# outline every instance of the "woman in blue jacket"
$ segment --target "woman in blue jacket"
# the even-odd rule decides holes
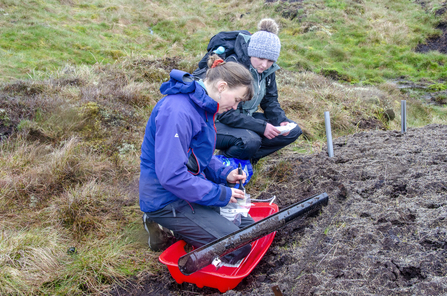
[[[149,233],[149,244],[152,250],[159,250],[167,246],[163,230],[168,229],[178,239],[182,239],[196,248],[233,232],[254,222],[249,216],[243,219],[239,227],[220,215],[219,208],[235,202],[237,198],[244,198],[244,191],[232,188],[230,184],[245,180],[245,175],[238,175],[237,170],[225,166],[213,156],[216,140],[215,115],[237,108],[238,103],[250,99],[253,95],[252,79],[248,70],[241,65],[232,62],[226,63],[215,54],[208,60],[210,68],[203,81],[195,81],[190,74],[177,70],[171,70],[169,81],[162,84],[160,91],[166,95],[154,108],[148,121],[142,146],[139,189],[140,207],[144,214],[144,224]],[[234,252],[227,257],[229,263],[233,263],[249,253],[251,246],[246,246]]]

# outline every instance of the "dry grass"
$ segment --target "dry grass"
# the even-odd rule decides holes
[[[24,228],[18,230],[1,226],[0,283],[0,295],[25,295],[48,294],[68,295],[101,294],[112,284],[124,281],[127,274],[140,265],[152,266],[155,259],[148,250],[144,250],[129,238],[121,234],[110,235],[103,239],[88,235],[88,240],[81,244],[67,239],[67,233],[57,228],[52,227],[44,228]],[[67,249],[72,246],[76,246],[76,253],[67,253]],[[123,269],[123,261],[128,261],[129,269]]]
[[[113,285],[141,272],[157,271],[157,254],[148,250],[137,200],[137,184],[140,148],[147,120],[154,105],[161,97],[158,90],[161,82],[166,80],[171,69],[176,68],[191,72],[199,58],[195,59],[134,57],[123,59],[121,63],[88,67],[65,67],[49,76],[36,76],[36,80],[18,82],[6,85],[1,88],[2,106],[13,123],[10,136],[0,142],[0,228],[2,235],[0,254],[0,294],[101,294]],[[385,121],[381,113],[389,107],[398,113],[397,103],[404,97],[392,83],[383,84],[378,87],[361,87],[340,83],[310,72],[298,73],[282,70],[278,74],[280,101],[288,117],[298,122],[306,135],[279,153],[285,157],[290,153],[313,153],[321,151],[325,144],[323,111],[330,111],[334,138],[364,129],[389,128],[398,129],[399,116],[393,121]],[[254,196],[267,188],[278,178],[287,178],[287,163],[279,161],[277,167],[268,166],[275,173],[270,177],[264,175],[263,164],[269,159],[261,161],[249,189]],[[360,122],[367,122],[373,118],[381,125],[360,127]],[[68,247],[77,247],[78,254],[67,254]],[[418,106],[414,114],[423,114],[424,109]]]
[[[393,23],[390,21],[382,19],[377,20],[373,20],[370,24],[370,28],[369,33],[367,37],[368,41],[373,44],[376,43],[390,44],[401,45],[405,43],[408,37],[409,30],[407,26],[403,21],[399,20],[398,23]]]
[[[60,269],[61,263],[59,260],[62,247],[63,241],[57,232],[52,229],[42,229],[38,228],[22,229],[14,229],[1,227],[1,234],[0,247],[1,251],[0,262],[0,294],[4,295],[25,294],[33,294],[40,283],[44,282],[52,278],[55,272]]]
[[[15,151],[9,151],[2,155],[3,170],[3,174],[8,177],[3,179],[5,183],[4,189],[5,193],[0,196],[0,200],[4,210],[9,209],[8,205],[14,205],[19,207],[26,203],[29,207],[39,208],[46,206],[48,201],[64,192],[67,187],[85,182],[91,179],[107,180],[116,174],[114,165],[102,157],[89,152],[83,149],[78,139],[72,138],[68,142],[64,143],[59,147],[53,147],[49,145],[36,144],[26,145],[26,142],[22,142]]]
[[[145,236],[141,234],[141,218],[137,202],[137,185],[134,180],[138,177],[139,151],[146,121],[153,105],[160,97],[154,98],[160,83],[149,81],[138,67],[133,71],[122,70],[136,64],[125,61],[121,66],[67,67],[41,80],[18,82],[4,86],[0,94],[11,99],[2,105],[13,123],[12,136],[0,142],[0,221],[2,237],[0,252],[1,283],[0,294],[61,294],[65,295],[86,294],[99,294],[115,283],[123,281],[129,274],[136,274],[139,270],[152,269],[157,260],[146,262],[152,255],[145,242]],[[78,255],[67,255],[67,249],[71,246],[77,247]],[[38,85],[38,91],[31,92],[33,85]],[[17,112],[23,105],[26,112]]]
[[[390,122],[386,121],[382,115],[385,110],[392,109],[397,113],[399,107],[395,103],[404,97],[394,85],[386,84],[382,89],[375,87],[358,87],[353,85],[341,84],[317,74],[309,72],[296,73],[282,70],[278,77],[278,81],[281,104],[290,118],[298,122],[303,129],[304,134],[308,139],[321,141],[325,139],[324,118],[324,112],[329,111],[331,119],[331,127],[335,136],[347,135],[360,130],[358,124],[365,120],[376,119],[378,128],[397,128],[399,124],[398,120]]]

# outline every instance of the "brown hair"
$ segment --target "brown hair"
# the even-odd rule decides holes
[[[207,63],[209,68],[206,73],[206,78],[204,79],[213,84],[218,81],[221,80],[225,81],[230,89],[232,89],[240,86],[244,86],[247,90],[243,99],[243,101],[247,101],[251,99],[254,95],[253,80],[251,73],[242,65],[235,62],[223,62],[214,64],[216,60],[222,59],[216,54],[209,57]]]

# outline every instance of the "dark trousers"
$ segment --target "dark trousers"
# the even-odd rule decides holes
[[[184,200],[178,200],[157,211],[146,213],[151,220],[173,231],[176,239],[182,239],[195,247],[199,247],[225,236],[255,222],[250,216],[242,217],[240,226],[238,227],[232,222],[220,215],[220,207],[204,206],[188,202]],[[251,249],[251,245],[246,245],[221,258],[227,262],[233,264],[248,255]]]
[[[226,158],[249,159],[255,163],[260,159],[278,150],[279,150],[293,142],[303,133],[299,126],[290,131],[290,133],[286,136],[280,135],[272,139],[267,138],[259,135],[253,131],[246,129],[234,128],[216,121],[217,136],[216,143],[216,149],[219,149]],[[267,120],[262,113],[255,112],[252,117]]]

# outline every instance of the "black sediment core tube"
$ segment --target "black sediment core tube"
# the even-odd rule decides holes
[[[224,256],[243,246],[279,229],[295,219],[300,217],[308,212],[313,211],[328,204],[328,196],[326,192],[313,196],[292,205],[255,223],[221,238],[199,248],[179,258],[178,265],[181,272],[185,275],[189,275],[211,264],[214,259]]]

